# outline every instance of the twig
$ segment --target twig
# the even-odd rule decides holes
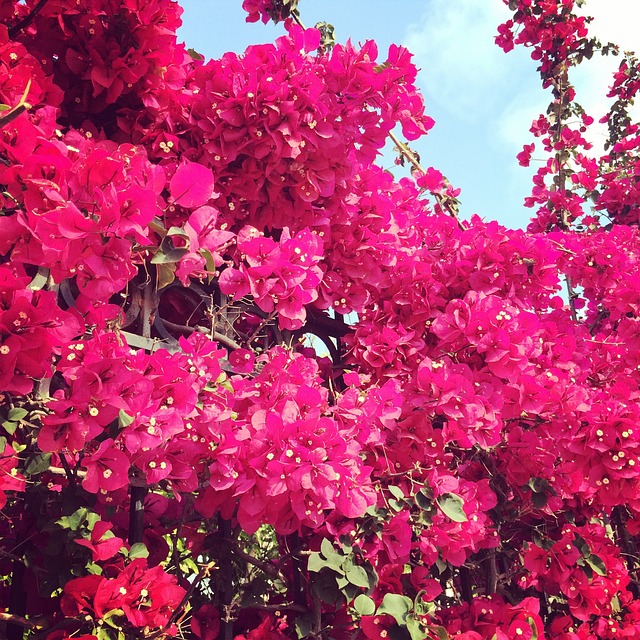
[[[239,548],[230,538],[226,538],[222,541],[228,545],[232,552],[234,554],[251,564],[255,566],[265,573],[271,576],[279,579],[286,583],[287,579],[278,569],[276,566],[258,559]]]
[[[626,527],[626,518],[623,512],[623,508],[619,506],[613,509],[612,515],[612,519],[618,538],[618,546],[621,546],[626,557],[627,570],[631,579],[628,587],[636,599],[640,596],[640,588],[637,574],[638,566],[636,562],[638,558],[636,546]]]
[[[14,39],[20,31],[29,25],[33,21],[36,16],[42,9],[49,0],[40,0],[30,13],[21,20],[15,25],[8,30],[8,35],[10,39]]]
[[[226,335],[216,331],[211,332],[207,327],[183,325],[171,322],[161,318],[161,322],[168,328],[178,331],[183,331],[186,333],[201,332],[211,336],[216,341],[234,350],[242,348],[241,345]]]
[[[128,541],[131,545],[142,542],[144,535],[144,502],[147,492],[147,488],[144,483],[138,484],[131,483],[130,479],[130,503],[129,520]],[[157,309],[157,297],[154,290],[154,284],[149,280],[145,285],[142,293],[141,318],[141,322],[142,338],[151,339],[152,318]]]
[[[41,623],[30,620],[24,617],[13,614],[6,612],[0,612],[0,620],[22,628],[34,630],[40,629],[45,626]]]
[[[290,14],[294,21],[302,28],[306,30],[306,26],[302,22],[298,12],[297,9],[293,9],[295,10]]]
[[[497,570],[495,549],[489,550],[489,555],[486,561],[487,562],[486,577],[486,594],[488,595],[495,594],[497,590]]]
[[[227,554],[221,554],[220,561],[220,571],[221,583],[220,594],[222,603],[222,607],[225,614],[222,620],[222,627],[220,637],[221,640],[232,640],[233,636],[233,620],[231,614],[234,597],[233,588],[233,580],[234,572],[232,558]],[[220,518],[218,532],[222,541],[231,539],[232,529],[230,520],[226,519]]]
[[[244,341],[244,342],[248,347],[254,339],[258,336],[259,332],[273,320],[277,314],[277,312],[273,310],[267,317],[262,319],[260,323]]]
[[[466,603],[470,604],[473,600],[473,595],[471,575],[469,568],[463,565],[459,570],[461,593],[463,599]]]
[[[393,132],[389,132],[389,137],[394,143],[399,151],[410,163],[414,168],[424,174],[426,172],[413,153],[406,144],[402,143],[399,139]],[[443,210],[456,220],[460,229],[465,230],[459,218],[457,208],[457,201],[451,198],[445,197],[439,194],[433,194],[437,202]]]
[[[74,489],[77,485],[76,476],[71,469],[69,464],[66,458],[62,452],[60,452],[59,457],[67,478]]]
[[[293,603],[271,604],[273,605],[265,604],[258,604],[252,603],[251,606],[252,609],[256,609],[268,611],[277,611],[287,610],[300,612],[305,613],[309,610],[305,607]]]

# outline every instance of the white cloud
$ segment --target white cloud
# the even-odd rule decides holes
[[[545,112],[551,99],[551,92],[542,89],[536,62],[530,59],[531,50],[519,47],[505,55],[493,42],[499,24],[509,19],[511,13],[500,0],[425,0],[425,10],[407,30],[403,43],[414,53],[416,65],[422,70],[418,78],[426,100],[427,112],[435,117],[437,126],[427,138],[423,157],[426,164],[432,164],[445,171],[455,185],[462,187],[463,213],[478,212],[495,216],[507,225],[524,225],[529,212],[522,209],[522,198],[530,192],[529,172],[518,166],[515,157],[525,143],[534,141],[529,131],[532,121]],[[600,39],[619,43],[623,49],[640,49],[640,0],[588,0],[585,10],[595,18],[589,30]],[[610,101],[605,98],[613,71],[620,58],[602,58],[597,56],[572,74],[580,102],[597,121],[604,114]],[[590,139],[601,148],[606,130],[596,128]],[[537,157],[541,157],[539,143]]]
[[[498,25],[512,15],[501,0],[430,0],[418,22],[409,27],[405,43],[415,55],[417,66],[422,67],[421,82],[428,101],[437,103],[444,118],[451,117],[464,123],[490,127],[497,138],[512,149],[521,148],[533,119],[546,110],[551,93],[542,91],[539,78],[535,70],[536,63],[530,60],[530,50],[519,47],[505,55],[494,43]],[[589,32],[604,42],[611,41],[619,44],[622,50],[640,50],[640,0],[588,0],[582,12],[595,17]],[[597,121],[606,112],[609,102],[605,97],[619,58],[595,56],[573,72],[572,78],[578,92],[578,100]],[[599,146],[604,140],[605,127],[595,127],[590,140]]]
[[[417,66],[422,67],[421,79],[425,92],[430,99],[465,120],[472,120],[481,116],[498,91],[505,88],[504,66],[505,56],[493,43],[497,25],[509,16],[509,12],[500,1],[484,0],[430,0],[425,11],[417,23],[409,27],[405,43],[415,56]]]
[[[580,11],[583,15],[593,16],[594,20],[590,26],[590,33],[598,37],[603,42],[610,41],[621,46],[621,50],[629,50],[640,52],[640,31],[637,24],[640,19],[640,3],[636,0],[589,0]]]
[[[619,65],[620,57],[595,55],[591,60],[585,61],[573,72],[572,77],[576,90],[576,99],[597,121],[588,133],[588,139],[594,145],[593,154],[601,154],[607,131],[605,126],[596,123],[606,113],[612,101],[606,97],[612,81],[612,74]],[[589,34],[596,37],[603,43],[611,42],[620,46],[621,51],[631,50],[640,53],[640,31],[637,26],[640,20],[640,2],[636,0],[589,0],[581,10],[582,14],[595,18],[589,26]],[[640,104],[636,104],[632,111],[632,117],[640,118]]]

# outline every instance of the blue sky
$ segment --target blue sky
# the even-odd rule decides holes
[[[462,215],[468,218],[473,212],[511,227],[526,226],[530,212],[521,203],[529,192],[531,171],[520,167],[515,158],[524,143],[532,142],[528,130],[532,120],[547,108],[548,98],[540,88],[534,62],[529,59],[529,52],[520,49],[506,55],[492,43],[497,25],[510,15],[501,0],[316,0],[300,0],[301,17],[308,27],[321,20],[335,25],[337,41],[375,39],[383,58],[390,43],[404,44],[414,53],[416,65],[420,68],[419,83],[424,95],[428,113],[436,120],[436,127],[416,145],[424,166],[433,166],[442,171],[456,187],[461,187]],[[180,34],[187,44],[209,58],[219,56],[226,51],[242,51],[250,44],[270,41],[283,33],[281,25],[246,24],[240,0],[182,0],[184,24]],[[640,0],[588,0],[585,13],[596,16],[591,30],[602,39],[619,42],[624,48],[640,51]],[[614,62],[598,59],[575,77],[579,100],[596,119],[603,115],[607,102],[602,100]],[[602,132],[595,131],[592,141],[597,145],[602,141]]]

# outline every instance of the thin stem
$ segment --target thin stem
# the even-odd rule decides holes
[[[306,604],[306,596],[303,583],[304,579],[304,572],[305,566],[299,554],[300,544],[300,540],[297,533],[293,533],[288,537],[287,541],[290,545],[293,580],[292,588],[293,592],[293,599],[296,604],[303,606]]]
[[[276,566],[258,559],[239,548],[232,539],[227,538],[222,541],[227,544],[234,555],[235,555],[258,568],[265,573],[271,576],[279,579],[286,583],[287,579],[278,569]]]
[[[14,39],[20,31],[29,25],[33,21],[36,16],[43,8],[48,1],[49,0],[40,0],[30,13],[21,20],[15,25],[8,30],[8,35],[10,39]]]
[[[77,485],[76,476],[72,470],[66,458],[62,452],[60,452],[59,456],[62,466],[71,485],[74,489]]]
[[[234,593],[233,592],[233,564],[230,555],[226,554],[221,554],[219,567],[221,580],[221,597],[224,616],[221,620],[222,624],[222,632],[220,636],[221,640],[232,640],[233,636],[233,629],[232,606]],[[232,529],[230,520],[225,519],[221,519],[219,523],[219,532],[222,540],[231,540]]]
[[[11,579],[11,585],[9,591],[8,603],[8,608],[18,613],[12,615],[12,619],[7,621],[7,640],[22,640],[24,625],[22,621],[26,620],[25,616],[26,612],[27,596],[24,580],[26,570],[24,561],[20,560],[14,560],[12,564]]]
[[[128,541],[131,545],[142,542],[144,535],[144,502],[147,492],[147,488],[144,483],[138,484],[130,483],[130,500],[129,523]],[[153,318],[157,308],[157,296],[155,296],[154,286],[150,278],[145,285],[142,293],[141,318],[141,325],[142,338],[151,339],[151,330]]]
[[[578,296],[573,287],[572,282],[570,276],[565,274],[565,280],[571,313],[572,320],[578,323],[577,312],[575,305],[575,300]]]
[[[290,14],[294,21],[302,28],[306,30],[306,27],[301,20],[299,13],[297,10],[295,10]]]
[[[489,555],[486,562],[487,563],[486,570],[486,595],[495,594],[497,590],[497,575],[496,556],[495,549],[489,550]]]
[[[465,603],[470,603],[473,601],[473,595],[471,575],[469,568],[463,565],[461,566],[459,571],[461,592],[462,597]]]
[[[277,312],[273,310],[267,317],[263,319],[260,323],[244,341],[244,342],[248,347],[263,328],[267,326],[276,316]]]
[[[557,85],[558,98],[556,102],[555,110],[554,137],[556,142],[560,141],[567,104],[567,89],[569,85],[567,64],[563,63]],[[566,153],[565,149],[559,149],[556,154],[555,159],[557,170],[557,182],[556,189],[564,197],[566,193],[566,183],[567,177],[565,169]],[[574,322],[578,322],[575,300],[577,296],[569,275],[565,275],[565,280],[571,313],[571,316]],[[567,231],[571,230],[571,224],[569,218],[569,213],[565,206],[560,213],[559,227]]]
[[[251,606],[252,609],[256,609],[268,611],[275,611],[277,612],[285,610],[295,611],[304,613],[307,612],[307,608],[293,603],[271,604],[262,604],[252,603]]]
[[[398,150],[410,163],[415,169],[423,173],[427,173],[408,146],[400,141],[398,137],[393,132],[389,132],[389,137],[396,146]],[[457,200],[437,194],[433,194],[438,204],[445,212],[456,220],[460,229],[465,230],[459,218],[457,207]]]
[[[162,323],[167,327],[171,329],[187,333],[200,332],[210,335],[216,341],[234,350],[242,348],[240,344],[222,333],[215,331],[211,332],[208,328],[197,326],[193,327],[188,325],[183,325],[175,323],[162,319]]]
[[[144,502],[147,492],[147,487],[143,486],[138,486],[132,485],[130,499],[129,530],[128,541],[131,545],[142,542],[144,534]]]
[[[29,108],[28,104],[23,104],[17,106],[0,118],[0,128],[8,124],[14,120]]]
[[[618,506],[613,509],[612,515],[612,519],[618,538],[618,546],[622,546],[626,560],[627,567],[630,578],[629,590],[633,593],[636,599],[640,596],[640,587],[638,583],[637,569],[638,551],[635,544],[626,527],[626,517],[622,507]]]
[[[141,323],[142,337],[147,338],[151,337],[152,318],[154,311],[153,306],[153,285],[149,282],[147,282],[143,290],[142,303],[142,314]]]
[[[24,617],[9,613],[10,612],[0,612],[0,620],[16,626],[28,629],[34,630],[43,628],[43,625],[39,622],[30,620]]]

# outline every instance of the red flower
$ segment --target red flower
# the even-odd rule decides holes
[[[389,640],[390,636],[389,630],[396,624],[394,619],[390,616],[383,613],[382,615],[362,616],[360,623],[360,627],[364,635],[371,640]]]
[[[220,617],[217,608],[211,604],[204,604],[193,613],[191,620],[191,629],[195,636],[203,640],[216,640],[220,630]]]
[[[180,603],[186,590],[177,585],[176,578],[168,574],[160,567],[147,568],[145,559],[136,559],[114,578],[104,580],[99,584],[94,597],[94,607],[97,616],[102,617],[106,613],[115,609],[122,609],[128,621],[136,627],[161,628],[168,624],[169,619]]]
[[[125,544],[123,540],[112,533],[111,530],[113,526],[111,523],[100,520],[94,524],[89,541],[86,539],[75,539],[76,544],[86,547],[92,551],[92,561],[103,561],[112,558]]]

